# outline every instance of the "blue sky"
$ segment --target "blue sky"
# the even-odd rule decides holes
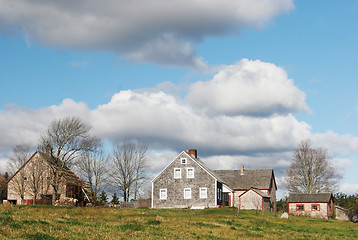
[[[0,19],[0,132],[0,159],[3,167],[13,146],[25,141],[34,143],[51,120],[67,115],[77,115],[92,125],[95,133],[108,142],[119,141],[125,137],[134,138],[149,145],[152,171],[158,171],[173,159],[178,152],[187,148],[198,148],[200,154],[211,168],[238,168],[242,163],[249,168],[273,167],[281,180],[290,162],[295,145],[304,138],[311,138],[314,145],[326,148],[336,169],[344,175],[340,190],[350,193],[358,192],[358,125],[356,120],[358,116],[357,80],[358,72],[358,3],[354,1],[292,1],[288,0],[224,1],[220,5],[203,1],[189,1],[161,6],[159,1],[133,1],[131,7],[108,0],[98,7],[96,1],[61,4],[54,1],[29,5],[26,1],[18,1],[17,6],[12,7],[9,0],[1,0]],[[250,80],[257,86],[251,89]]]

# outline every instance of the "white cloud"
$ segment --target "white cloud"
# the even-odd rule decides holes
[[[74,68],[83,67],[85,67],[89,65],[90,63],[86,61],[82,61],[76,62],[78,61],[72,61],[74,62],[70,62],[69,65]]]
[[[358,192],[358,183],[354,184],[348,183],[344,183],[339,186],[339,192],[341,192],[345,193],[349,195],[357,194]]]
[[[298,139],[306,138],[310,133],[310,126],[306,123],[297,121],[292,114],[280,115],[273,115],[269,117],[236,116],[232,117],[226,116],[212,116],[206,115],[186,104],[163,92],[145,92],[121,91],[113,96],[108,104],[102,105],[92,112],[93,126],[97,134],[106,138],[114,139],[125,136],[131,138],[140,138],[147,143],[155,147],[167,147],[180,150],[183,146],[200,148],[207,154],[228,154],[247,153],[260,151],[267,152],[286,150],[295,145]]]
[[[206,65],[196,53],[195,45],[207,37],[224,35],[230,32],[250,27],[261,27],[276,16],[291,11],[294,7],[293,0],[225,0],[221,1],[205,0],[196,0],[168,1],[154,0],[150,1],[140,0],[125,1],[107,0],[102,1],[92,0],[65,1],[49,0],[34,0],[30,1],[24,0],[0,0],[0,28],[5,32],[15,28],[21,30],[27,39],[32,38],[45,45],[56,47],[95,51],[95,50],[110,51],[133,60],[148,61],[161,64],[188,66],[200,68]]]
[[[258,93],[253,93],[249,104],[253,109],[258,109],[255,114],[247,114],[247,111],[237,111],[233,114],[229,114],[217,108],[214,101],[204,106],[193,104],[193,100],[178,93],[184,93],[176,85],[164,83],[155,88],[136,90],[121,91],[113,95],[109,102],[90,110],[85,103],[77,102],[70,99],[63,100],[61,104],[35,110],[10,105],[4,110],[0,111],[0,165],[2,165],[14,145],[24,142],[30,142],[36,145],[40,135],[52,120],[71,115],[78,116],[91,125],[95,134],[107,141],[119,141],[125,138],[135,139],[148,145],[150,150],[148,156],[150,165],[149,170],[153,173],[158,172],[170,162],[180,151],[191,148],[198,149],[199,156],[213,169],[230,169],[239,168],[242,163],[248,168],[274,168],[278,178],[282,177],[284,170],[290,165],[292,153],[298,141],[304,139],[311,138],[315,144],[331,149],[330,153],[334,163],[340,165],[338,171],[344,173],[352,162],[348,156],[358,152],[358,138],[350,135],[340,135],[331,131],[324,133],[312,134],[311,126],[304,122],[298,121],[290,111],[306,106],[304,98],[299,98],[303,93],[293,85],[293,81],[285,77],[284,69],[279,69],[275,65],[246,60],[238,64],[251,65],[262,64],[267,68],[277,70],[270,72],[274,75],[269,79],[275,79],[275,73],[280,78],[279,83],[274,83],[275,87],[265,99],[273,105],[281,103],[274,96],[274,90],[279,96],[282,91],[287,91],[294,94],[281,97],[287,102],[292,102],[296,99],[296,105],[288,105],[286,112],[276,111],[276,107],[260,108],[262,97],[260,93],[267,84],[259,78],[267,79],[267,74],[254,74],[256,87]],[[226,74],[229,68],[232,75],[238,75],[244,71],[241,67],[222,68],[216,76]],[[188,95],[192,97],[198,83],[194,83],[189,89]],[[212,83],[216,81],[217,77],[213,79],[199,84],[211,87]],[[232,100],[245,109],[245,103],[232,96]],[[242,87],[247,88],[247,82],[242,82]],[[233,87],[228,83],[227,92]],[[167,93],[159,89],[170,89]],[[213,95],[213,100],[221,101]]]
[[[305,93],[299,90],[294,84],[293,80],[288,78],[285,70],[272,64],[259,61],[252,61],[244,59],[234,65],[231,65],[224,68],[218,73],[214,77],[211,81],[203,82],[198,82],[192,85],[187,100],[197,106],[219,114],[232,115],[265,115],[277,113],[285,113],[302,111],[306,113],[309,109],[305,102]]]
[[[58,106],[51,106],[43,108],[37,110],[20,107],[13,105],[8,105],[4,111],[0,111],[0,151],[10,151],[14,146],[25,142],[30,143],[36,146],[41,134],[52,120],[71,115],[78,116],[85,120],[88,119],[88,107],[83,103],[77,103],[70,99],[66,99]]]
[[[357,153],[358,151],[358,137],[349,134],[345,134],[341,135],[330,130],[329,130],[324,133],[317,133],[312,136],[312,139],[313,143],[317,145],[326,149],[330,155],[334,155],[347,156],[351,154],[353,152]]]

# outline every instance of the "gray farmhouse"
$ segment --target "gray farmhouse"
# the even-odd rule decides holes
[[[234,206],[243,209],[257,209],[269,211],[275,211],[276,205],[276,192],[277,188],[274,176],[273,169],[267,169],[245,170],[243,166],[238,170],[222,170],[214,171],[208,168],[197,156],[197,151],[192,149],[182,152],[165,168],[152,180],[152,208],[197,208],[227,206]]]

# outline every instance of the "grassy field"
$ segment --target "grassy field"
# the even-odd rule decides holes
[[[261,212],[251,211],[241,211],[238,219],[236,219],[236,211],[231,208],[196,210],[175,209],[171,210],[141,209],[84,208],[41,206],[6,206],[0,205],[0,239],[112,239],[264,239],[358,239],[358,224],[334,220],[326,220],[292,217],[288,219],[281,219],[279,214],[267,213],[262,217]]]

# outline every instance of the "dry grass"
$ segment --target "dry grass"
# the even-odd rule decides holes
[[[125,209],[97,208],[82,208],[39,206],[0,206],[0,239],[133,239],[256,239],[358,239],[358,224],[334,220],[324,220],[294,217],[287,219],[280,219],[279,216],[275,217],[273,213],[265,213],[263,220],[255,211],[241,211],[238,221],[235,215],[236,211],[231,208],[196,210],[189,210],[175,209],[169,210],[147,209]]]

